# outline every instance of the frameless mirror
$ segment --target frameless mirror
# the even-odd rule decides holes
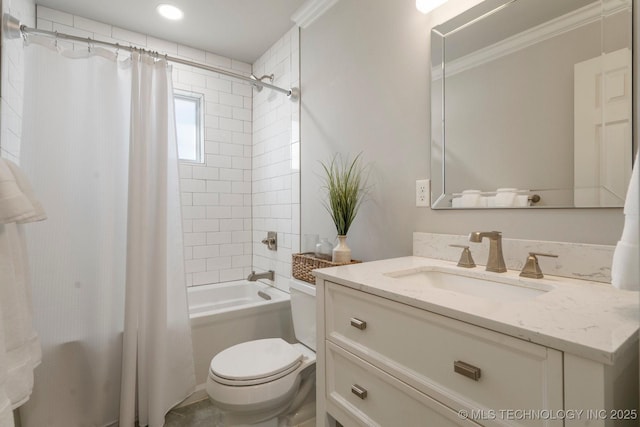
[[[432,81],[431,154],[432,203],[434,209],[460,208],[617,207],[623,206],[632,167],[631,98],[631,45],[632,1],[628,0],[487,0],[431,30],[431,77]]]

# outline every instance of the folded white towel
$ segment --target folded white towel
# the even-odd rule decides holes
[[[7,160],[0,158],[0,224],[15,222],[34,216],[36,213],[34,207],[25,194],[21,191],[19,186],[16,181],[15,177],[8,164]]]
[[[515,197],[514,206],[517,207],[526,207],[530,206],[529,200],[529,196],[525,195],[518,195]]]
[[[495,207],[516,207],[517,188],[498,188],[496,192],[495,201]]]
[[[34,213],[30,216],[21,219],[15,222],[22,223],[46,220],[46,214],[42,205],[37,199],[29,181],[26,176],[16,164],[9,160],[5,159],[6,164],[11,171],[20,190],[27,198],[33,207]]]
[[[463,190],[461,198],[461,207],[465,208],[469,208],[486,207],[486,199],[482,195],[480,190]]]

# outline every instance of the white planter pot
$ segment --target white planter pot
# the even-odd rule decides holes
[[[332,262],[337,263],[342,263],[346,264],[351,262],[351,249],[347,246],[346,241],[347,235],[338,235],[338,244],[333,248],[332,255]]]

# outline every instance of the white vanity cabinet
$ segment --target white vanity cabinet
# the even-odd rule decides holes
[[[638,425],[638,419],[622,421],[605,420],[602,412],[591,414],[591,418],[570,419],[563,411],[570,409],[613,409],[624,400],[631,401],[634,392],[632,384],[619,384],[626,381],[620,374],[634,372],[636,402],[626,402],[633,407],[637,408],[637,349],[617,368],[567,355],[562,351],[497,332],[340,284],[338,278],[318,277],[316,281],[318,316],[317,383],[317,427],[334,426],[336,420],[344,426],[434,427],[461,426],[538,426],[542,427],[613,426]],[[635,369],[628,366],[635,362]],[[622,392],[632,393],[625,397]]]

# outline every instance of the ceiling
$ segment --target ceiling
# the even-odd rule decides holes
[[[107,0],[36,0],[37,4],[137,32],[215,53],[219,55],[250,63],[254,62],[288,30],[295,24],[289,18],[303,4],[304,0]],[[159,16],[154,8],[161,3],[170,3],[182,9],[185,16],[181,21],[169,21]]]

